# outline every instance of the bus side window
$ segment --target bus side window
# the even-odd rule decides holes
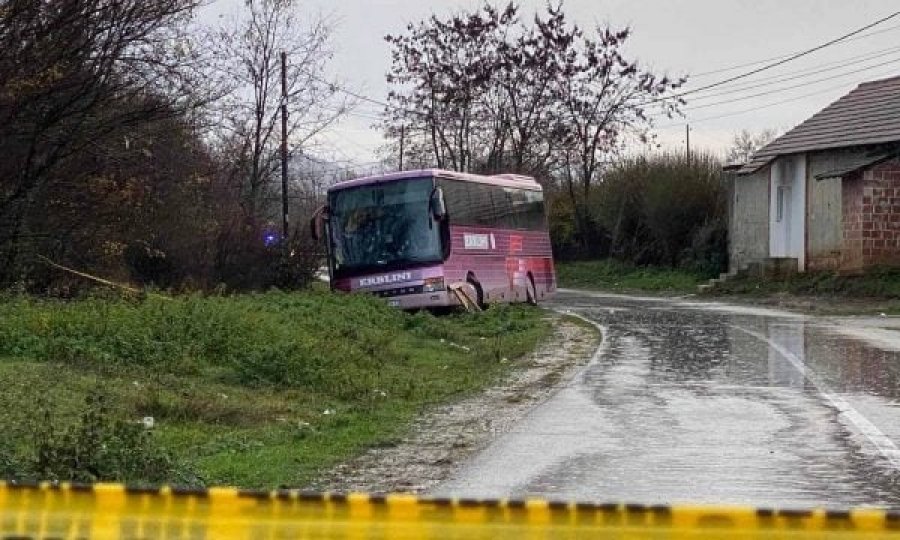
[[[527,224],[527,228],[531,230],[543,230],[546,226],[546,218],[544,206],[543,193],[539,191],[524,191],[526,202],[525,212]]]
[[[518,229],[528,229],[527,217],[525,214],[525,192],[522,190],[505,188],[507,198],[506,217],[507,223],[509,228]]]
[[[471,224],[484,227],[495,227],[495,212],[491,192],[492,187],[486,184],[472,182],[467,184],[469,191],[472,216]]]
[[[472,214],[472,208],[469,199],[469,195],[466,183],[451,181],[441,181],[440,184],[444,192],[449,218],[451,222],[458,225],[467,224],[471,221]]]
[[[542,230],[546,228],[546,221],[542,191],[538,191],[496,186],[474,182],[450,181],[439,182],[444,192],[451,224],[460,225],[527,230]]]

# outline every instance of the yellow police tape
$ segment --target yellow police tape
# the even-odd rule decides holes
[[[321,494],[292,491],[255,492],[226,488],[195,490],[131,488],[116,484],[76,485],[63,484],[13,485],[0,482],[0,538],[91,538],[180,539],[185,538],[258,539],[305,538],[328,539],[582,539],[713,539],[900,538],[900,514],[872,509],[841,511],[781,511],[736,507],[685,507],[559,503],[536,500],[519,501],[417,498],[409,495]]]

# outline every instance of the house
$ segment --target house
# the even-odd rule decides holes
[[[730,181],[729,226],[730,273],[748,268],[802,272],[825,270],[855,272],[879,265],[900,265],[900,104],[900,80],[900,76],[861,84],[852,91],[755,153],[748,163],[725,169]]]

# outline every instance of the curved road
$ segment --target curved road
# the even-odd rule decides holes
[[[436,489],[438,495],[476,497],[542,496],[551,498],[646,503],[722,503],[767,506],[900,506],[900,331],[879,329],[891,320],[825,319],[754,308],[565,291],[558,295],[551,307],[580,315],[604,329],[604,343],[591,362],[547,401],[533,410],[512,432],[501,435],[453,479]]]

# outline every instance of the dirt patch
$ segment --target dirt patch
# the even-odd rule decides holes
[[[422,492],[449,478],[463,463],[490,443],[495,437],[508,431],[532,408],[552,395],[573,372],[591,358],[600,341],[598,332],[566,317],[553,316],[556,323],[552,336],[533,353],[518,361],[519,367],[502,383],[479,394],[452,404],[438,407],[422,415],[414,422],[409,435],[394,445],[371,448],[359,457],[335,467],[311,485],[311,489],[343,492],[356,491],[379,492]]]

